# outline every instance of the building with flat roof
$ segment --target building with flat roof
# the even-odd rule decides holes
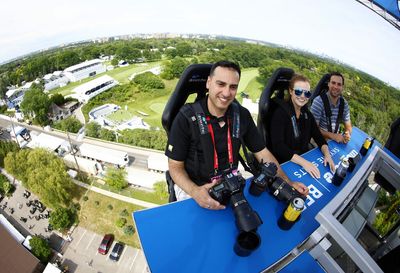
[[[107,75],[105,75],[91,81],[74,88],[75,93],[73,97],[77,98],[80,102],[86,103],[90,99],[103,92],[113,87],[119,83],[118,81]]]
[[[64,74],[71,82],[75,82],[98,74],[106,71],[106,67],[103,65],[103,61],[99,59],[94,59],[92,60],[86,61],[82,63],[69,67],[64,70]]]
[[[0,255],[0,271],[3,273],[39,273],[43,271],[43,267],[38,259],[27,249],[18,241],[10,234],[6,227],[0,224],[0,236],[1,240]]]
[[[70,80],[60,71],[56,71],[52,73],[46,75],[42,78],[44,82],[44,89],[45,91],[49,91],[53,89],[67,85]]]

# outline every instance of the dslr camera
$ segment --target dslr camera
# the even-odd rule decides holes
[[[262,223],[262,221],[257,212],[253,210],[248,202],[244,196],[243,191],[245,184],[245,179],[237,172],[228,171],[228,172],[223,173],[221,183],[218,184],[209,189],[210,196],[221,204],[226,205],[230,204],[234,212],[236,224],[239,230],[242,231],[249,232],[257,229]]]
[[[298,191],[280,177],[276,176],[277,171],[277,167],[274,163],[270,162],[271,163],[260,163],[259,167],[260,171],[258,175],[254,177],[251,183],[249,191],[251,195],[257,196],[261,195],[261,193],[267,190],[277,199],[288,203],[292,201],[296,197],[304,198]]]

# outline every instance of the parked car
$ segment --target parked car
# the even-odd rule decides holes
[[[123,250],[124,246],[122,243],[118,242],[114,245],[114,246],[111,253],[109,257],[112,261],[118,261],[120,257]]]
[[[112,234],[106,234],[103,238],[101,243],[98,249],[98,252],[103,255],[106,255],[108,252],[109,248],[110,248],[114,238]]]

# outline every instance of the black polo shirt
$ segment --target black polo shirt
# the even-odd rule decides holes
[[[184,161],[186,170],[189,176],[196,184],[201,185],[209,182],[211,174],[201,173],[197,175],[193,165],[195,155],[197,154],[199,164],[205,164],[203,153],[203,148],[198,138],[191,137],[193,133],[190,121],[179,111],[173,122],[170,132],[165,154],[170,158],[177,161]],[[207,105],[208,96],[199,102],[206,116],[210,116],[210,120],[214,133],[216,150],[218,157],[218,168],[220,171],[228,169],[229,165],[227,145],[227,138],[228,124],[227,119],[233,116],[231,105],[228,109],[224,117],[225,125],[220,127],[218,119],[210,114]],[[239,106],[240,116],[240,129],[241,135],[246,146],[251,152],[255,153],[261,151],[265,146],[261,137],[258,132],[250,113],[246,108]],[[238,166],[238,154],[234,154],[234,165]],[[199,130],[196,126],[195,132],[200,134]],[[232,135],[232,121],[230,130]]]

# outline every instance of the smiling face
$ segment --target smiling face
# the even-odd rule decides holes
[[[328,86],[330,95],[334,98],[338,98],[342,93],[343,89],[343,78],[337,75],[332,75],[329,82],[328,81]]]
[[[295,81],[293,89],[288,90],[290,91],[291,100],[295,108],[295,109],[299,109],[308,103],[309,100],[310,99],[305,97],[305,91],[310,91],[310,83],[305,81]],[[296,89],[300,89],[303,91],[300,96],[297,96],[294,90]]]
[[[239,73],[235,70],[231,68],[221,67],[217,67],[214,71],[212,75],[209,76],[207,81],[206,86],[209,91],[209,95],[207,103],[208,109],[211,114],[215,116],[220,117],[224,115],[229,106],[235,98],[237,91],[240,78]]]

